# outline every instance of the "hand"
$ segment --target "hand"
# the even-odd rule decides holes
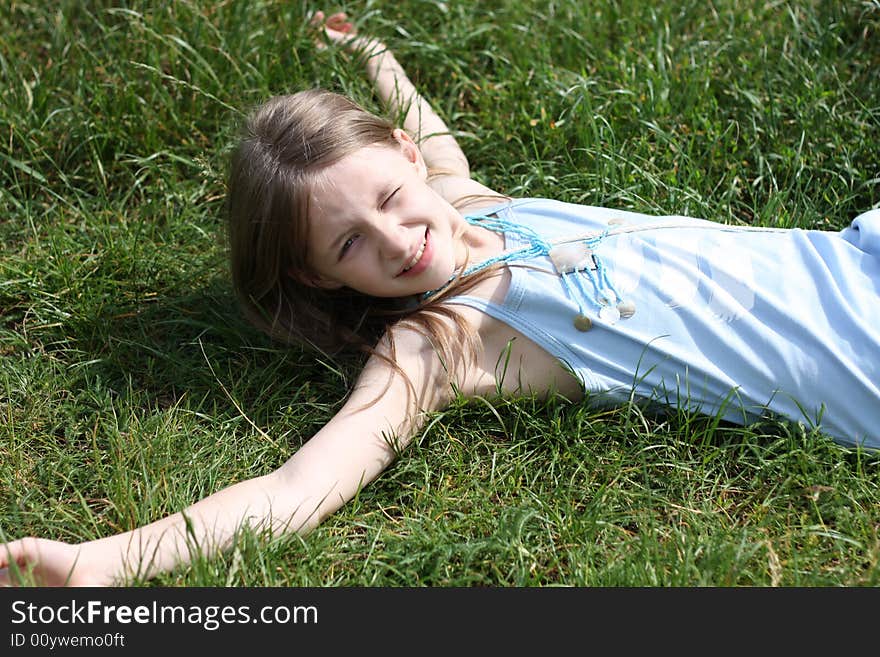
[[[61,542],[29,537],[0,545],[0,586],[20,586],[24,585],[47,586],[99,586],[106,585],[108,579],[96,573],[90,573],[88,568],[81,561],[82,547]]]
[[[319,30],[323,29],[324,34],[332,43],[343,44],[347,41],[352,39],[355,33],[353,24],[347,20],[347,15],[343,12],[338,12],[326,18],[323,11],[319,10],[315,12],[310,21],[310,25],[314,28]],[[318,40],[318,48],[326,47],[322,41]]]
[[[348,15],[343,12],[338,12],[326,17],[323,11],[317,10],[309,21],[312,28],[323,33],[324,37],[331,43],[342,47],[349,52],[371,56],[385,50],[384,44],[377,40],[358,35],[353,25],[348,19]],[[316,40],[316,46],[320,49],[326,48],[327,44],[319,36]]]

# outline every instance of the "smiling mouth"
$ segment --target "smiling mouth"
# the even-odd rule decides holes
[[[405,274],[407,272],[419,262],[424,254],[426,248],[427,242],[427,229],[425,235],[421,244],[418,250],[407,264],[401,271],[399,275]]]

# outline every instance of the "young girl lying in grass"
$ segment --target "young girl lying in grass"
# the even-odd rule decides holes
[[[658,217],[534,198],[512,199],[473,180],[459,145],[383,44],[356,34],[343,15],[315,15],[328,40],[358,55],[387,108],[404,116],[402,129],[335,94],[317,89],[271,99],[253,113],[232,163],[229,200],[233,280],[248,318],[274,337],[334,353],[346,348],[368,350],[367,364],[342,409],[276,472],[228,487],[171,516],[130,532],[76,545],[29,537],[0,547],[3,582],[16,581],[21,568],[45,584],[111,584],[134,574],[145,578],[189,562],[195,542],[202,553],[227,548],[242,525],[274,532],[308,532],[387,468],[432,414],[456,397],[556,393],[592,404],[635,402],[709,414],[736,423],[751,424],[767,413],[820,430],[846,446],[880,448],[880,211],[866,212],[841,233],[735,227],[684,217]]]

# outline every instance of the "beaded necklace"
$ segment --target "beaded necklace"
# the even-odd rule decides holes
[[[609,324],[631,317],[635,311],[634,303],[624,299],[615,287],[602,260],[596,251],[609,232],[609,228],[595,235],[549,242],[528,226],[518,225],[502,218],[477,215],[469,215],[464,218],[472,225],[479,226],[500,234],[511,233],[528,243],[521,247],[509,250],[466,268],[461,276],[467,276],[495,264],[543,256],[549,257],[568,295],[579,307],[573,323],[578,331],[588,331],[592,326],[592,320],[586,307],[592,306],[600,319]],[[424,293],[421,298],[426,299],[438,292],[443,287]],[[592,294],[587,288],[584,278],[588,279],[592,288]]]

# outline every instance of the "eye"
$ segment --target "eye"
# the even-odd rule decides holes
[[[353,235],[346,240],[343,244],[340,250],[340,260],[353,245],[357,239],[358,239],[359,235]]]
[[[385,199],[381,204],[381,208],[385,208],[394,198],[402,187],[398,187],[392,191]]]

